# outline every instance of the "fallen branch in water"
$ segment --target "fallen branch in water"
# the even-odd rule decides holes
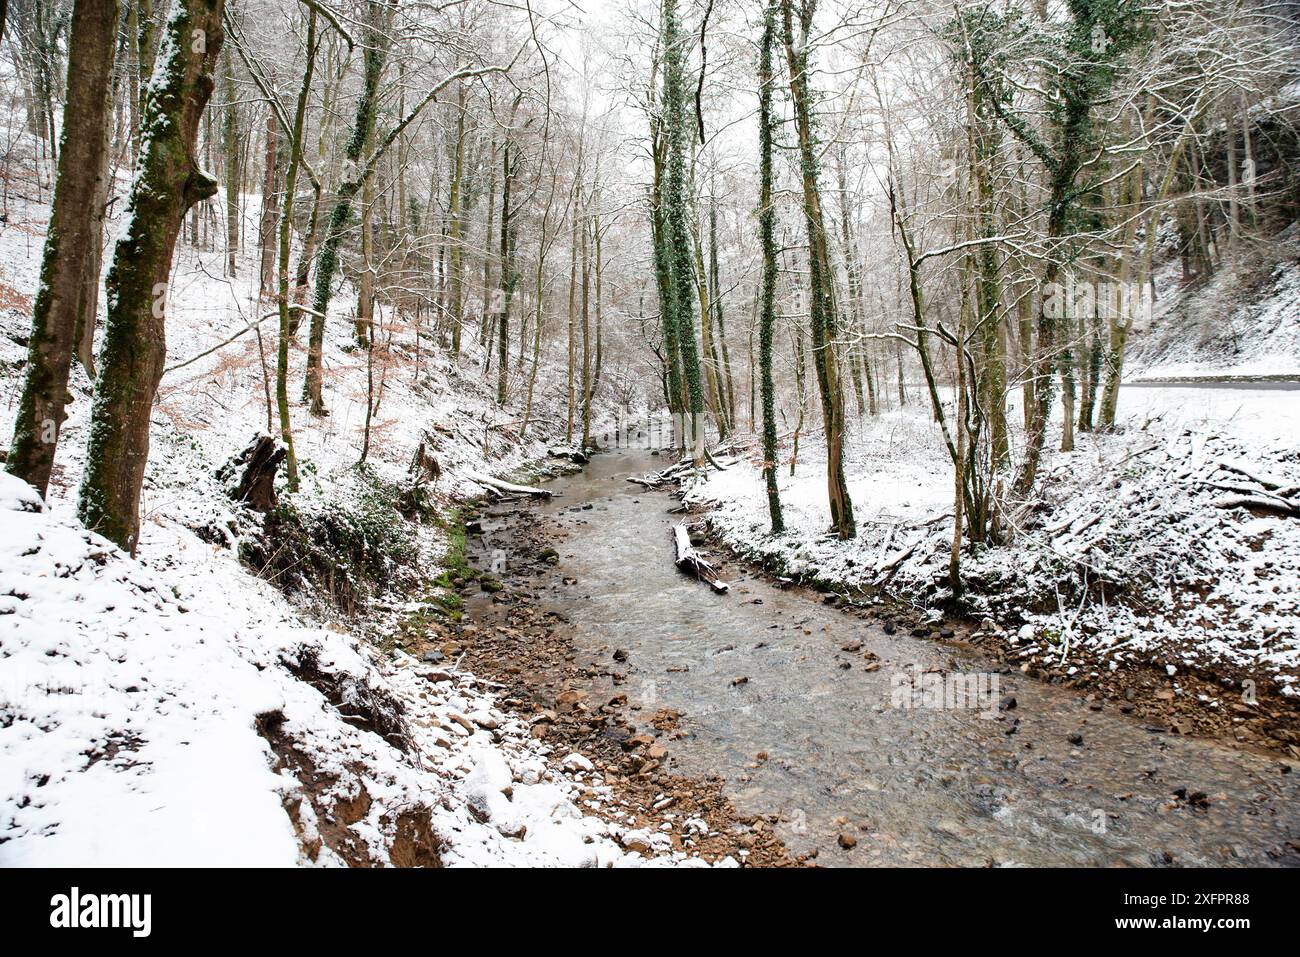
[[[549,498],[553,496],[553,491],[537,487],[519,485],[470,472],[466,477],[469,481],[492,488],[500,492],[511,494],[525,495],[537,498]]]
[[[681,570],[695,575],[697,579],[705,581],[717,593],[726,593],[729,589],[729,585],[718,578],[711,565],[696,551],[690,540],[688,526],[684,523],[673,526],[676,551],[675,565]]]

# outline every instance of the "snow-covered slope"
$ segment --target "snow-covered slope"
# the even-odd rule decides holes
[[[368,594],[378,612],[362,622],[342,619],[324,599],[292,602],[239,558],[243,545],[258,541],[263,519],[233,501],[217,470],[268,425],[265,358],[271,353],[270,327],[231,338],[267,309],[250,287],[256,270],[250,256],[240,258],[238,278],[223,277],[222,254],[181,244],[168,305],[168,365],[154,413],[139,554],[135,560],[80,526],[73,514],[89,415],[90,382],[78,368],[46,508],[26,485],[5,474],[0,492],[0,865],[622,864],[646,860],[622,850],[610,791],[585,761],[553,753],[495,705],[492,687],[449,665],[435,667],[361,637],[382,638],[418,606],[401,587],[435,574],[448,537],[437,523],[406,522],[378,492],[404,483],[414,447],[423,439],[443,471],[432,487],[433,504],[444,511],[478,488],[468,475],[508,471],[544,454],[560,423],[556,394],[539,388],[529,435],[520,436],[521,403],[498,407],[481,373],[482,352],[472,344],[454,361],[387,316],[373,361],[352,345],[346,286],[327,327],[324,418],[310,418],[298,398],[305,357],[301,342],[292,354],[292,413],[304,485],[281,501],[303,518],[363,513],[399,537],[406,582],[388,581],[392,594]],[[0,225],[0,435],[11,432],[48,207],[11,199],[9,220]],[[370,370],[380,396],[366,469],[358,469]],[[522,396],[521,370],[512,369],[512,395]]]
[[[236,865],[469,863],[594,865],[638,861],[613,842],[614,827],[579,809],[579,801],[599,802],[609,795],[576,764],[563,771],[529,735],[526,725],[496,709],[491,696],[472,676],[420,665],[406,655],[380,656],[366,644],[339,631],[309,626],[270,586],[251,577],[226,550],[205,545],[175,526],[154,536],[170,553],[144,567],[69,517],[46,511],[28,485],[0,472],[0,671],[0,863],[8,865]]]
[[[1178,288],[1176,263],[1170,264],[1159,278],[1163,296],[1156,304],[1149,327],[1136,331],[1130,341],[1127,378],[1137,381],[1166,379],[1300,377],[1300,250],[1293,239],[1260,259],[1222,268],[1202,287]]]

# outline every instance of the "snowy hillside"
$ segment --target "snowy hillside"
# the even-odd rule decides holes
[[[1171,265],[1162,276],[1163,298],[1156,303],[1151,324],[1134,335],[1130,343],[1129,378],[1136,381],[1211,378],[1239,378],[1300,377],[1300,254],[1293,238],[1282,245],[1284,254],[1279,263],[1271,255],[1267,260],[1218,271],[1205,286],[1180,288],[1176,281],[1177,265]]]
[[[404,520],[384,491],[404,483],[414,447],[426,435],[443,472],[431,492],[440,510],[482,490],[466,473],[502,473],[544,456],[557,423],[553,396],[539,395],[533,434],[524,442],[515,434],[521,410],[497,408],[476,368],[481,352],[455,363],[437,351],[415,363],[410,344],[397,339],[375,422],[368,468],[357,470],[366,396],[365,356],[354,349],[344,315],[333,321],[325,358],[327,418],[315,420],[293,406],[304,489],[281,502],[304,518],[348,516],[386,526],[394,553],[377,558],[381,569],[346,568],[348,587],[326,587],[282,562],[260,569],[239,559],[260,535],[262,518],[234,502],[217,472],[266,425],[259,340],[253,331],[222,347],[260,309],[249,290],[255,264],[241,259],[239,281],[222,279],[221,256],[185,249],[178,258],[169,312],[168,367],[217,349],[166,374],[155,411],[139,561],[82,528],[71,515],[84,446],[89,384],[78,369],[47,510],[26,485],[5,474],[0,506],[0,661],[0,862],[7,864],[540,864],[599,865],[641,861],[619,847],[608,790],[583,759],[568,762],[529,735],[527,725],[497,709],[490,686],[448,664],[436,667],[376,646],[423,606],[412,588],[437,575],[449,539],[437,523]],[[0,257],[9,304],[0,318],[4,405],[0,409],[0,432],[12,428],[45,210],[32,204],[0,229]],[[296,607],[273,586],[300,582]],[[339,602],[368,613],[356,621],[339,615]],[[388,583],[392,594],[373,594],[376,578]]]

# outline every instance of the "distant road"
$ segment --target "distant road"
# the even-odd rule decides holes
[[[1230,377],[1196,377],[1133,381],[1123,382],[1123,387],[1162,388],[1203,388],[1244,390],[1300,391],[1300,376]]]

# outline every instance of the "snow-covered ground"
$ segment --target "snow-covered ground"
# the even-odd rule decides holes
[[[272,356],[270,322],[261,342],[254,332],[165,375],[155,409],[138,559],[130,558],[77,523],[73,511],[85,443],[90,383],[78,369],[46,509],[24,483],[4,474],[0,489],[0,865],[267,865],[369,863],[628,865],[650,861],[624,851],[615,799],[584,758],[554,753],[496,705],[492,687],[451,665],[430,666],[357,635],[321,601],[293,602],[239,561],[239,547],[257,534],[261,518],[232,502],[216,471],[268,425],[263,358]],[[303,516],[361,510],[370,489],[403,482],[415,445],[424,437],[443,470],[432,496],[445,509],[476,488],[468,473],[506,472],[544,454],[556,427],[559,396],[538,391],[533,432],[519,437],[520,407],[498,408],[482,378],[476,347],[457,364],[425,346],[417,364],[410,330],[396,330],[391,357],[378,357],[375,375],[383,390],[366,473],[356,469],[365,414],[366,355],[350,342],[353,294],[345,287],[327,326],[325,397],[330,416],[312,420],[298,399],[305,353],[295,349],[290,389],[303,488],[284,500]],[[251,291],[252,255],[240,257],[238,280],[223,277],[222,256],[180,245],[168,306],[168,365],[176,366],[223,342],[268,308]],[[0,229],[0,433],[11,433],[48,208],[11,199],[9,219]],[[433,573],[448,541],[436,524],[405,522],[390,508],[380,518],[404,534],[410,575]],[[421,604],[400,594],[379,596],[366,635],[381,638]],[[655,863],[684,862],[690,854],[663,852]],[[649,846],[666,850],[667,836],[654,834]]]
[[[1294,238],[1286,243],[1290,256],[1276,251],[1263,261],[1221,268],[1204,287],[1179,287],[1177,263],[1170,263],[1156,278],[1163,295],[1154,305],[1152,323],[1134,332],[1130,342],[1126,375],[1136,381],[1149,380],[1289,377],[1300,378],[1300,271]]]
[[[1079,670],[1115,669],[1133,661],[1177,672],[1190,667],[1239,682],[1250,679],[1292,696],[1300,692],[1300,522],[1293,517],[1224,504],[1233,497],[1300,485],[1300,457],[1293,438],[1300,433],[1300,391],[1149,387],[1122,389],[1117,435],[1081,434],[1074,453],[1049,452],[1044,463],[1040,505],[1012,530],[1011,544],[964,557],[970,611],[997,621],[1014,655]],[[877,587],[922,609],[936,608],[950,596],[944,584],[952,532],[952,472],[939,434],[922,400],[862,422],[847,444],[847,470],[859,535],[847,543],[829,536],[823,446],[804,439],[795,477],[783,465],[780,482],[788,533],[771,537],[756,458],[708,475],[689,490],[688,502],[713,506],[710,520],[723,539],[744,554],[777,560],[790,572],[850,589]],[[1059,444],[1059,425],[1047,442]]]
[[[580,770],[567,771],[531,739],[525,724],[498,711],[490,692],[468,675],[419,665],[407,655],[381,656],[345,632],[309,625],[272,587],[250,576],[227,549],[213,548],[174,524],[153,531],[154,557],[139,564],[67,516],[43,511],[27,485],[1,472],[0,642],[5,678],[0,694],[0,863],[8,865],[168,865],[172,866],[338,864],[344,860],[320,835],[343,817],[353,861],[410,863],[402,837],[447,864],[610,864],[634,861],[615,843],[611,826],[579,809],[584,801],[609,801],[608,791]],[[267,725],[295,744],[296,759],[286,766],[258,730]],[[304,799],[307,769],[319,795]],[[335,820],[320,820],[320,808],[330,808]]]

